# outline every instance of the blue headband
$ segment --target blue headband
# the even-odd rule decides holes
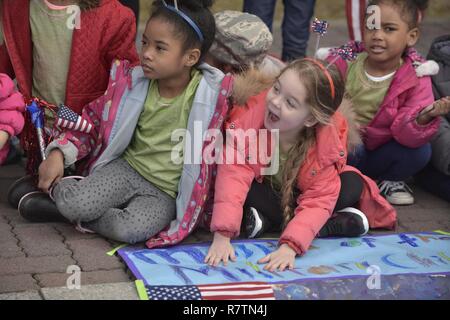
[[[176,7],[169,5],[163,0],[164,1],[162,1],[165,7],[173,12],[174,12],[184,19],[191,27],[196,33],[201,43],[202,42],[203,44],[204,39],[203,35],[200,29],[195,22],[184,13],[180,10],[179,10],[177,4]]]

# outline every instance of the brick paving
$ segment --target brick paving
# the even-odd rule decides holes
[[[71,226],[63,223],[36,224],[28,222],[20,217],[17,212],[6,203],[6,195],[9,185],[16,179],[23,175],[23,168],[18,165],[0,167],[0,294],[30,290],[36,290],[46,287],[64,287],[70,274],[66,273],[69,266],[74,265],[79,266],[81,270],[81,280],[83,285],[104,283],[127,282],[132,280],[123,263],[116,256],[110,257],[105,254],[118,244],[107,241],[97,235],[80,233]]]
[[[87,285],[130,282],[134,280],[131,274],[117,256],[109,256],[105,253],[120,244],[106,240],[96,234],[82,234],[70,225],[62,223],[30,223],[19,216],[16,210],[10,207],[6,200],[7,191],[10,185],[24,174],[23,166],[18,165],[0,167],[0,294],[14,293],[53,287],[64,287],[70,275],[67,271],[68,266],[77,265],[81,271],[81,285]],[[200,232],[189,237],[186,242],[206,241],[210,235],[206,232]],[[14,297],[16,295],[3,295],[0,299]]]
[[[6,195],[8,188],[15,180],[23,175],[23,167],[18,165],[0,167],[0,299],[9,299],[24,298],[37,299],[44,298],[43,288],[64,287],[70,274],[66,273],[68,266],[75,265],[79,266],[81,270],[81,285],[131,282],[133,279],[126,267],[116,256],[110,257],[105,254],[118,244],[106,240],[96,235],[79,233],[72,226],[60,223],[40,224],[30,223],[20,217],[6,202]],[[399,227],[398,232],[407,232],[430,231],[438,229],[450,231],[450,203],[444,201],[427,193],[416,186],[412,185],[417,202],[414,206],[398,207]],[[444,30],[450,30],[449,20],[427,22],[423,29],[424,34],[419,45],[420,52],[426,52],[433,38],[444,33]],[[334,28],[329,28],[329,34],[322,42],[322,46],[343,43],[346,37],[345,23],[341,21],[334,24]],[[186,242],[211,241],[211,234],[200,229],[188,238]],[[274,53],[280,50],[280,33],[278,25],[275,30],[275,38]],[[384,233],[387,231],[376,231],[375,233]]]
[[[70,274],[66,273],[68,267],[75,264],[81,268],[81,285],[123,282],[129,282],[134,280],[126,267],[116,256],[111,257],[105,254],[117,245],[102,238],[97,235],[79,233],[72,226],[60,223],[42,224],[36,224],[30,223],[20,218],[15,210],[11,209],[5,201],[6,188],[11,182],[11,170],[21,174],[23,170],[18,166],[8,166],[0,168],[0,294],[36,290],[43,288],[65,286]],[[413,185],[418,203],[412,206],[404,207],[397,207],[399,222],[398,232],[409,232],[430,231],[439,229],[450,231],[450,203],[441,200],[429,194]],[[185,242],[198,242],[211,240],[211,234],[203,230],[198,230]],[[374,234],[389,233],[386,231],[375,231]],[[277,236],[275,233],[266,236]]]

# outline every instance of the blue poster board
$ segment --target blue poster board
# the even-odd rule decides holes
[[[139,247],[125,247],[118,251],[136,277],[147,285],[174,285],[172,286],[231,283],[258,281],[274,284],[284,284],[312,279],[349,279],[353,277],[368,277],[372,275],[390,276],[395,275],[450,275],[450,236],[437,233],[414,233],[373,236],[367,236],[359,238],[340,238],[316,239],[307,253],[303,256],[297,258],[294,270],[273,273],[263,270],[263,265],[258,265],[256,261],[276,249],[277,240],[238,240],[232,242],[237,256],[237,262],[229,262],[228,266],[211,267],[203,263],[210,243],[181,245],[162,249],[150,249]]]

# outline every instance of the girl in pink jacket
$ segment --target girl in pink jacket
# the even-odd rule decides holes
[[[423,0],[396,1],[392,0],[373,0],[368,3],[378,7],[380,11],[368,11],[362,45],[354,45],[359,53],[354,62],[348,63],[341,59],[336,63],[346,78],[346,91],[351,100],[364,136],[364,145],[349,156],[349,164],[356,167],[365,174],[378,181],[381,192],[392,205],[407,205],[415,203],[411,190],[403,181],[421,171],[430,162],[431,148],[429,142],[439,127],[440,115],[446,115],[450,110],[450,103],[445,100],[434,103],[430,75],[437,73],[438,66],[433,62],[425,62],[413,48],[419,37],[419,26],[428,2]]]
[[[283,229],[277,249],[258,262],[267,263],[265,270],[293,268],[296,255],[305,254],[315,236],[357,236],[365,234],[370,227],[394,228],[396,219],[395,211],[379,193],[375,183],[354,168],[346,166],[347,144],[351,138],[346,120],[340,111],[336,112],[342,101],[344,93],[344,83],[336,67],[332,66],[329,71],[321,61],[309,59],[296,60],[284,70],[269,90],[258,91],[248,87],[258,81],[257,77],[236,80],[233,95],[235,104],[225,125],[226,133],[226,142],[223,153],[223,163],[218,165],[211,228],[214,233],[214,240],[205,259],[206,263],[217,266],[222,260],[226,265],[229,259],[234,260],[235,254],[230,239],[239,235],[245,210],[244,223],[247,237],[254,237],[269,229]],[[251,98],[238,101],[236,89],[253,94]]]
[[[18,134],[22,131],[24,124],[24,118],[22,114],[25,110],[25,103],[21,94],[15,90],[15,86],[12,80],[5,74],[0,73],[0,166],[6,161],[10,147],[8,142],[9,138]]]

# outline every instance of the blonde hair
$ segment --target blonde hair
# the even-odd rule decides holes
[[[295,200],[294,195],[297,184],[297,179],[300,168],[306,159],[308,152],[315,142],[315,135],[317,126],[327,125],[335,112],[341,103],[344,95],[345,85],[340,73],[335,65],[331,66],[327,71],[332,81],[331,84],[323,68],[327,64],[319,60],[313,60],[301,59],[294,61],[285,68],[281,74],[289,70],[295,71],[307,91],[306,104],[310,107],[311,114],[318,121],[317,125],[313,127],[305,127],[299,134],[298,141],[289,152],[286,162],[283,169],[281,195],[281,203],[283,218],[283,230],[294,216],[295,204]],[[334,86],[335,95],[332,98],[332,86]]]

